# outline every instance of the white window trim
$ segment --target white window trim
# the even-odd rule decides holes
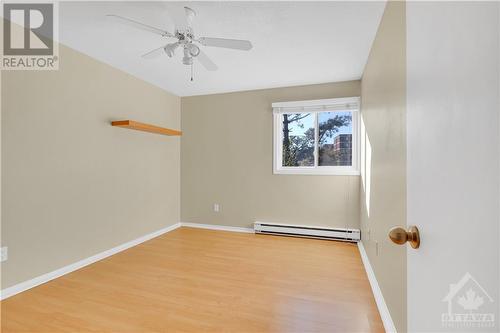
[[[323,175],[360,175],[359,163],[360,159],[360,143],[359,136],[360,132],[359,97],[350,97],[346,98],[340,98],[317,100],[272,103],[273,111],[273,174],[279,174]],[[352,143],[353,149],[352,162],[352,166],[323,166],[301,167],[282,167],[282,113],[304,113],[333,112],[340,112],[342,111],[351,111],[353,116],[352,119]],[[318,131],[316,131],[316,135],[314,155],[315,165],[318,158],[317,153],[317,141]],[[316,115],[315,119],[316,123],[318,118]]]

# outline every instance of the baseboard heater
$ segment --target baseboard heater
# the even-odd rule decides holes
[[[274,223],[262,222],[254,222],[254,232],[260,234],[265,234],[287,236],[311,238],[352,242],[358,242],[360,239],[360,230],[356,229],[319,227],[311,226],[294,225]]]

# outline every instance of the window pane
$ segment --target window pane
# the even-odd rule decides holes
[[[318,166],[352,166],[352,112],[322,112],[318,114],[319,136],[319,153]]]
[[[287,167],[300,166],[314,166],[314,144],[315,136],[314,115],[311,113],[294,113],[292,114],[283,114],[283,148],[282,165]]]

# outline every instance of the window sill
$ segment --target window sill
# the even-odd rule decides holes
[[[344,176],[360,176],[360,171],[354,168],[345,167],[347,168],[340,167],[336,168],[313,168],[315,167],[307,168],[300,168],[282,168],[274,169],[273,174],[296,175],[321,175]]]

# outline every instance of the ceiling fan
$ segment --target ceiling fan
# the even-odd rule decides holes
[[[151,59],[156,58],[165,52],[169,57],[173,57],[178,48],[182,49],[183,55],[182,64],[191,66],[191,81],[193,80],[192,75],[192,71],[193,59],[197,59],[207,70],[212,71],[217,70],[217,66],[201,49],[197,44],[204,46],[225,48],[249,51],[252,47],[251,41],[245,40],[206,37],[196,38],[192,26],[192,22],[197,13],[189,7],[177,8],[172,7],[169,11],[175,24],[175,29],[174,33],[145,24],[132,19],[117,15],[111,14],[106,16],[117,20],[122,23],[132,26],[136,28],[158,34],[166,38],[177,39],[173,41],[146,53],[142,57],[146,59]]]

